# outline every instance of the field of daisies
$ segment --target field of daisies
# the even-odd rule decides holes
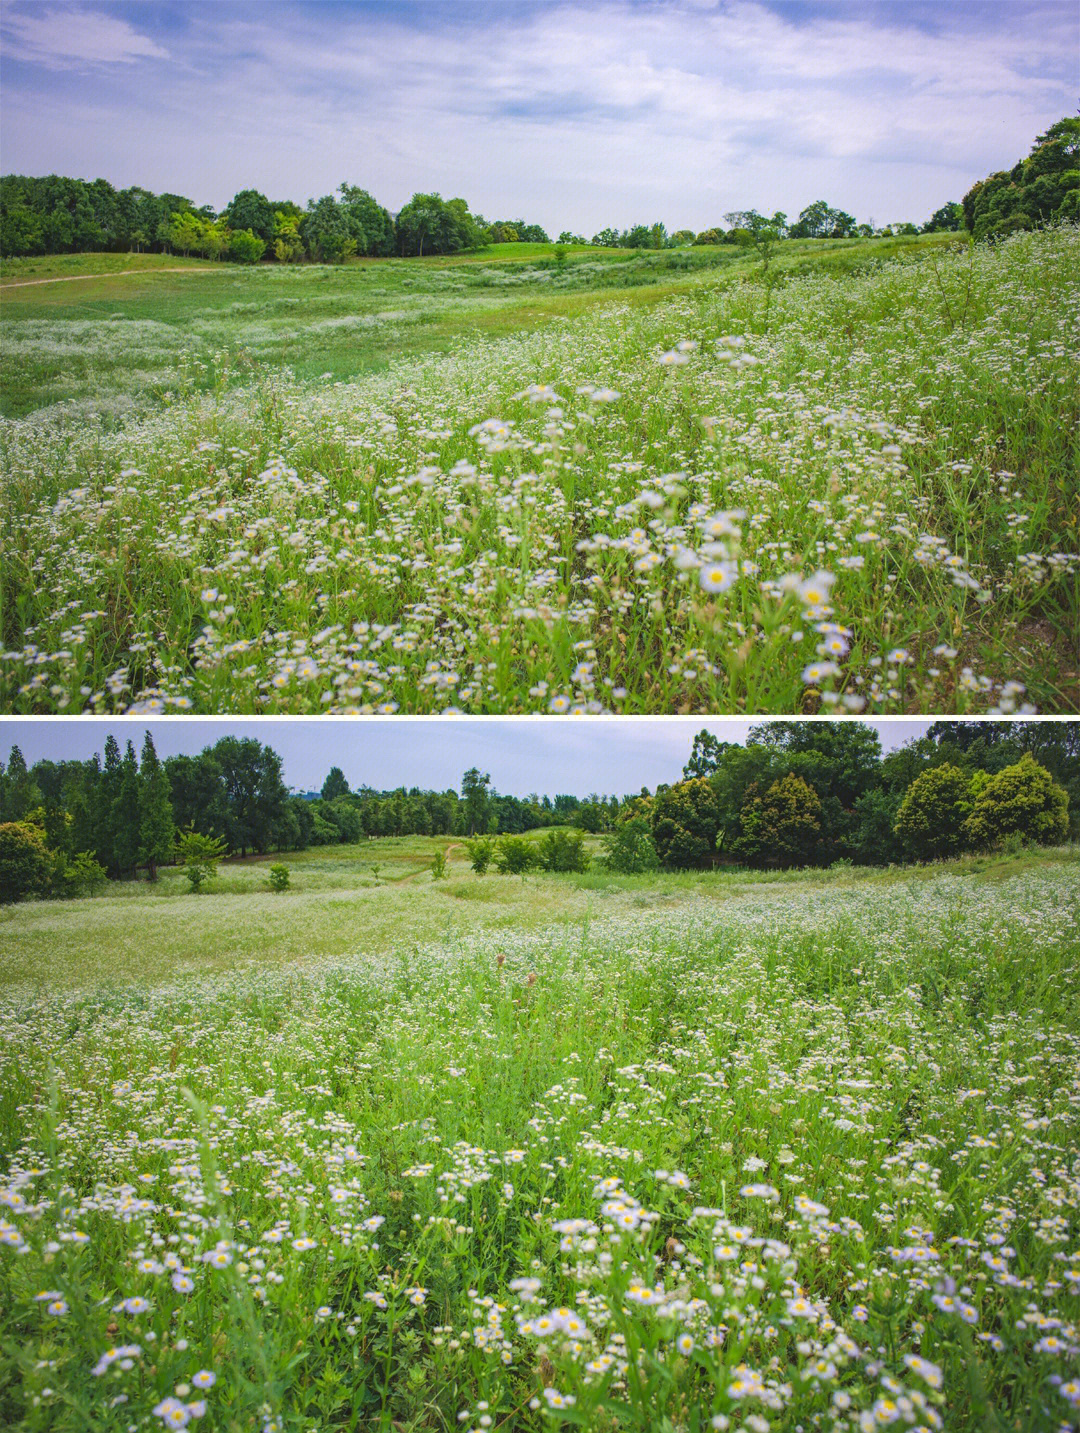
[[[0,1007],[0,1424],[39,1433],[196,1427],[286,1433],[344,1430],[552,1429],[866,1433],[880,1428],[1028,1432],[1076,1428],[1080,1399],[1080,865],[1061,859],[841,883],[784,882],[665,910],[660,886],[634,912],[525,934],[509,929],[427,947],[129,984],[121,977],[60,993],[46,982],[8,982]]]
[[[453,354],[406,360],[357,382],[304,382],[269,367],[247,387],[166,395],[159,410],[118,432],[56,410],[2,424],[4,597],[0,705],[12,712],[801,712],[1073,711],[1077,705],[1079,231],[1066,228],[975,248],[940,249],[857,268],[708,274],[661,303],[626,298],[512,337],[464,342]]]

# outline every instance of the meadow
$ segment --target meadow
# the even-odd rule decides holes
[[[445,881],[427,869],[449,840],[410,838],[290,856],[291,889],[271,894],[259,861],[223,865],[209,895],[183,895],[176,872],[87,901],[24,903],[0,915],[0,1423],[33,1431],[202,1427],[227,1430],[636,1429],[862,1433],[885,1427],[1030,1433],[1074,1427],[1078,1411],[1080,872],[1075,850],[1031,852],[910,870],[618,877],[598,869],[576,876],[475,876],[452,847]],[[242,939],[260,904],[275,915],[254,944]]]
[[[39,286],[5,267],[4,552],[2,707],[10,712],[122,712],[1022,712],[1076,710],[1078,687],[1077,230],[1069,227],[972,248],[952,237],[785,245],[767,269],[734,247],[626,256],[617,251],[365,264],[137,274]]]

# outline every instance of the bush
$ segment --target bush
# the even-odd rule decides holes
[[[63,892],[74,897],[94,896],[106,885],[107,875],[105,868],[89,852],[79,852],[64,865],[60,873]]]
[[[1065,840],[1068,827],[1068,796],[1063,788],[1054,783],[1049,771],[1027,753],[1019,761],[1003,769],[984,782],[977,793],[966,823],[966,833],[971,844],[982,849],[994,849],[1011,835],[1043,845]]]
[[[955,765],[947,763],[923,773],[911,783],[901,804],[894,829],[909,854],[916,860],[932,860],[958,855],[967,845],[966,821],[971,809],[971,782],[967,773]]]
[[[28,895],[42,891],[47,887],[52,873],[53,860],[45,844],[44,833],[37,827],[25,822],[9,822],[0,824],[0,903],[16,902]]]
[[[177,852],[184,868],[184,874],[191,887],[192,893],[198,893],[203,883],[214,876],[218,862],[227,852],[227,844],[222,838],[204,835],[190,829],[179,834],[176,844]]]
[[[523,875],[537,864],[538,853],[535,845],[521,836],[504,836],[498,841],[495,858],[498,871],[503,874],[518,874]]]
[[[485,874],[489,867],[496,851],[496,843],[493,838],[486,836],[480,836],[465,841],[465,845],[472,869],[479,875]]]
[[[283,863],[274,863],[268,868],[269,884],[272,891],[281,892],[289,888],[290,876],[289,868]]]
[[[255,264],[261,259],[266,247],[265,241],[255,235],[251,230],[244,229],[231,232],[229,238],[227,255],[232,261],[243,264]]]
[[[643,817],[635,817],[620,824],[609,834],[601,838],[605,853],[604,862],[609,869],[625,874],[637,874],[658,869],[659,861],[647,819]]]
[[[583,832],[576,830],[556,829],[546,834],[540,841],[537,848],[537,859],[544,870],[555,872],[583,872],[588,870],[591,860],[589,852],[585,849]]]
[[[447,860],[445,851],[441,850],[435,853],[432,860],[431,869],[433,879],[437,880],[445,878],[447,874]]]

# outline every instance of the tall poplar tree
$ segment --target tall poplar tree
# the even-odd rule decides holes
[[[170,860],[175,836],[175,829],[168,776],[157,756],[150,732],[146,730],[142,749],[139,788],[140,811],[138,860],[147,866],[149,880],[156,881],[158,864]]]
[[[138,768],[134,745],[128,740],[122,764],[119,792],[115,809],[115,838],[116,864],[121,874],[135,871],[138,862],[140,845],[140,797]]]

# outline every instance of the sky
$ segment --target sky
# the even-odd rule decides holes
[[[369,718],[149,719],[44,718],[0,720],[0,759],[6,764],[13,743],[31,766],[36,760],[86,759],[101,751],[110,730],[122,745],[130,738],[138,751],[149,728],[159,757],[197,753],[224,735],[255,737],[282,755],[284,782],[297,791],[319,789],[332,765],[340,766],[352,789],[365,784],[384,790],[402,786],[436,790],[459,789],[462,773],[474,765],[491,775],[494,789],[503,794],[626,794],[678,780],[692,750],[694,735],[704,728],[726,741],[744,742],[752,722],[734,719],[601,717],[575,718]],[[896,718],[865,722],[877,730],[885,753],[928,731],[930,721]]]
[[[921,221],[991,171],[1012,166],[1050,123],[1075,111],[1080,84],[1080,8],[1074,0],[574,0],[570,3],[448,0],[98,0],[8,0],[0,14],[0,164],[5,172],[69,175],[180,193],[220,210],[241,187],[304,203],[349,181],[367,189],[394,213],[418,190],[462,197],[489,220],[515,218],[589,236],[601,228],[662,220],[670,230],[708,228],[734,209],[797,212],[820,197],[868,222]]]

